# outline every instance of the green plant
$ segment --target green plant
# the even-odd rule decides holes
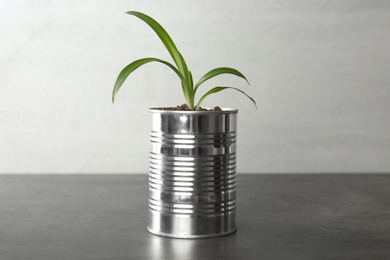
[[[223,86],[218,86],[211,89],[203,95],[195,105],[195,95],[200,85],[206,81],[220,74],[231,74],[243,78],[249,83],[245,76],[235,68],[223,67],[216,68],[208,72],[194,85],[192,75],[187,66],[186,62],[169,35],[161,25],[152,18],[140,12],[132,11],[128,11],[127,14],[135,16],[147,23],[155,32],[165,46],[173,60],[176,66],[164,60],[156,58],[143,58],[135,61],[126,66],[119,74],[115,83],[112,95],[112,102],[114,103],[116,95],[124,82],[131,73],[139,67],[150,62],[158,62],[166,65],[174,71],[180,79],[184,96],[189,109],[194,110],[199,110],[200,105],[207,96],[221,91],[225,89],[233,89],[240,92],[246,96],[256,105],[255,100],[238,88]]]

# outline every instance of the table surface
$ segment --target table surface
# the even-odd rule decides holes
[[[103,260],[136,259],[333,259],[390,259],[390,174],[276,174],[238,175],[237,224],[238,232],[229,236],[207,239],[192,240],[163,238],[148,233],[146,229],[147,221],[147,175],[0,175],[0,260],[47,259],[54,260],[59,259],[84,260],[99,259]]]

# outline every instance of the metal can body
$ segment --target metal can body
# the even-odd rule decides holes
[[[236,210],[236,148],[237,110],[225,109],[219,112],[197,111],[175,111],[156,108],[149,110],[152,114],[152,130],[150,136],[149,187],[149,209],[148,230],[153,234],[171,237],[184,238],[197,238],[219,236],[236,232],[235,218]]]

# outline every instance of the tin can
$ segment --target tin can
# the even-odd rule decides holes
[[[222,109],[222,111],[177,111],[167,108],[151,108],[152,120],[152,129],[150,135],[149,188],[149,206],[148,231],[154,234],[168,237],[183,238],[199,238],[219,236],[230,234],[236,231],[235,217],[236,213],[236,143],[237,117],[238,109]]]

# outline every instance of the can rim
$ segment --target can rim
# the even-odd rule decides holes
[[[194,239],[211,238],[225,236],[233,234],[237,232],[237,228],[235,228],[231,230],[219,233],[212,234],[198,235],[184,235],[180,234],[168,233],[157,231],[152,230],[148,225],[147,227],[147,231],[152,234],[163,237],[173,238],[184,239]]]
[[[174,111],[175,107],[152,107],[154,108],[149,108],[149,112],[153,113],[168,114],[234,114],[238,113],[238,109],[232,108],[221,108],[222,111],[181,111],[175,110]],[[213,108],[205,107],[203,108],[207,109],[211,109]]]

